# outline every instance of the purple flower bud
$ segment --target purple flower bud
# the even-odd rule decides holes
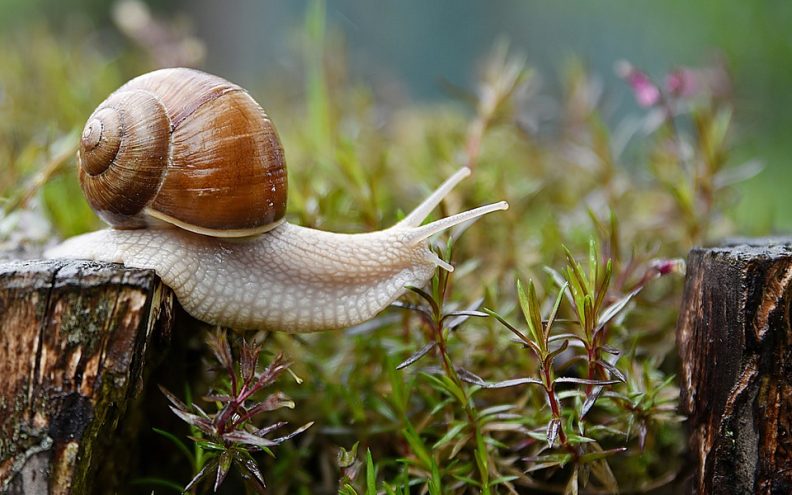
[[[688,97],[696,94],[699,89],[699,71],[687,68],[679,68],[667,74],[665,80],[665,87],[669,94],[676,96]]]
[[[682,259],[676,258],[678,259],[656,259],[651,262],[651,267],[661,276],[667,275],[673,273],[685,274],[685,261]]]
[[[668,74],[665,79],[665,89],[671,96],[686,98],[700,96],[708,96],[718,98],[728,98],[731,93],[731,79],[722,61],[717,61],[712,66],[699,68],[683,67],[678,68]]]

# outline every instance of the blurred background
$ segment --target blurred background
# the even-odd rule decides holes
[[[780,1],[745,2],[740,0],[666,1],[605,0],[596,2],[564,2],[509,0],[486,2],[470,0],[359,2],[348,0],[328,0],[323,4],[326,30],[321,36],[343,60],[330,58],[327,69],[332,77],[334,66],[345,68],[337,74],[367,88],[377,97],[398,105],[409,103],[458,107],[461,112],[472,111],[460,103],[460,93],[471,89],[482,60],[498,40],[504,40],[537,71],[541,94],[553,97],[562,91],[562,74],[579,63],[601,84],[603,118],[612,129],[640,111],[628,85],[613,70],[617,60],[628,60],[661,83],[665,74],[680,67],[722,64],[732,77],[737,137],[731,158],[736,162],[758,159],[765,167],[758,176],[740,185],[741,201],[734,218],[741,233],[790,230],[792,198],[787,192],[790,179],[788,135],[792,129],[792,33],[792,3]],[[149,0],[0,0],[0,136],[3,162],[36,161],[24,154],[32,136],[50,142],[60,133],[82,126],[88,114],[114,87],[134,75],[163,65],[193,65],[223,76],[250,89],[276,119],[310,97],[306,60],[313,56],[305,40],[311,3],[306,0],[273,1]],[[17,177],[3,171],[0,180],[6,190]]]

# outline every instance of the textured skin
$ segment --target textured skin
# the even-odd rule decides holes
[[[409,229],[395,228],[364,234],[339,234],[315,230],[284,223],[275,229],[254,239],[238,240],[216,239],[172,228],[131,230],[104,230],[73,238],[47,253],[47,257],[88,259],[123,263],[128,266],[154,269],[167,285],[172,288],[183,307],[196,318],[211,323],[242,329],[266,329],[290,332],[308,332],[350,326],[370,319],[402,294],[405,286],[423,286],[432,276],[439,262],[424,240],[416,242]]]

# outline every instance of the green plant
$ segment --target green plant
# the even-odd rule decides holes
[[[608,291],[612,267],[609,259],[600,271],[599,252],[593,240],[590,244],[588,273],[584,272],[582,267],[567,249],[568,265],[563,279],[557,272],[552,272],[561,286],[548,318],[543,320],[540,305],[533,282],[529,281],[527,291],[518,280],[517,293],[528,331],[524,333],[491,309],[486,311],[518,337],[519,342],[533,353],[539,364],[539,378],[518,378],[490,384],[474,376],[473,382],[489,388],[509,387],[526,384],[541,385],[552,413],[544,434],[548,445],[527,458],[530,462],[527,472],[552,468],[562,468],[568,464],[574,465],[565,491],[577,493],[579,484],[585,487],[590,472],[605,490],[618,491],[618,484],[607,463],[607,457],[623,452],[627,447],[619,447],[603,450],[598,441],[583,432],[590,429],[584,418],[606,387],[626,381],[626,377],[614,364],[621,352],[605,343],[605,329],[610,321],[624,309],[637,291],[632,292],[604,309],[603,302]],[[579,332],[553,334],[552,330],[565,295],[571,302],[577,319],[570,322]],[[556,360],[563,352],[581,347],[584,353],[564,358],[563,369],[571,369],[576,361],[584,361],[586,370],[585,379],[574,376],[556,376]],[[585,385],[584,400],[579,410],[563,405],[561,398],[571,399],[580,398],[574,389],[561,394],[557,388],[559,384]],[[605,352],[613,358],[603,358]]]

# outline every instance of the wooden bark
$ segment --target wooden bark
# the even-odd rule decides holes
[[[695,473],[691,481],[690,492],[701,494],[792,494],[792,328],[790,324],[792,297],[792,239],[737,240],[718,248],[694,249],[689,256],[687,278],[677,330],[677,338],[681,360],[681,409],[689,418],[691,456],[695,462]]]
[[[126,452],[118,447],[120,438],[135,436],[135,424],[124,420],[126,409],[133,407],[143,385],[150,364],[169,343],[174,297],[152,271],[126,269],[119,265],[57,261],[11,262],[0,264],[0,492],[18,494],[112,493],[125,474]]]

